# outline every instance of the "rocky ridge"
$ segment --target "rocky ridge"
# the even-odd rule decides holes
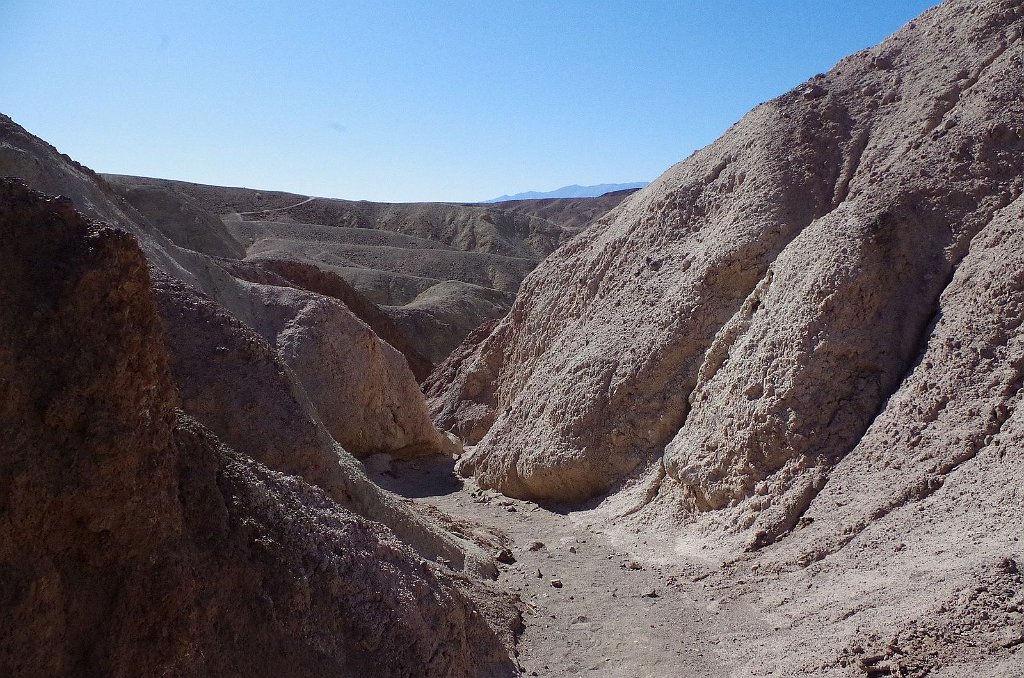
[[[344,281],[363,299],[361,306],[376,305],[399,329],[415,353],[438,363],[478,324],[505,315],[523,278],[547,254],[623,200],[632,191],[621,191],[596,198],[520,200],[494,205],[434,203],[391,204],[320,198],[283,193],[200,185],[176,181],[105,174],[111,186],[158,225],[165,224],[168,236],[180,245],[216,256],[243,260],[249,268],[280,267],[282,262],[303,265]],[[202,231],[192,226],[197,208],[208,218],[222,220]],[[231,240],[241,253],[224,246],[223,240]]]
[[[359,675],[380,670],[392,675],[513,675],[504,634],[514,621],[498,598],[439,565],[425,562],[382,525],[358,517],[297,477],[283,475],[225,447],[206,429],[180,410],[144,255],[130,234],[84,220],[66,199],[48,199],[7,178],[0,183],[0,281],[6,299],[0,314],[0,418],[9,433],[0,450],[0,566],[5,614],[0,619],[0,672],[15,675],[133,675],[144,674]]]

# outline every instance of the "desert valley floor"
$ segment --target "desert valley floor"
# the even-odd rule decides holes
[[[738,580],[751,575],[742,563],[720,563],[712,554],[682,553],[672,539],[654,534],[610,529],[599,512],[547,508],[477,488],[471,479],[463,480],[453,474],[451,460],[405,461],[370,459],[371,476],[377,483],[429,509],[439,509],[455,520],[458,529],[506,554],[496,583],[523,602],[525,628],[517,650],[525,675],[595,675],[621,677],[727,676],[743,663],[741,641],[793,623],[782,614],[765,615],[744,600],[742,587],[715,586],[709,575],[724,568]]]

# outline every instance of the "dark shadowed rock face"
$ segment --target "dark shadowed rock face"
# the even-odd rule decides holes
[[[356,516],[301,479],[280,474],[224,447],[210,432],[177,410],[164,340],[143,253],[130,235],[85,221],[62,199],[47,199],[8,179],[0,185],[0,426],[0,582],[0,675],[508,675],[514,672],[503,643],[472,599],[485,593],[437,566],[420,559],[381,525]],[[485,607],[492,616],[506,607],[493,602]]]

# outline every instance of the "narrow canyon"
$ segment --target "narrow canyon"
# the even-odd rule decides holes
[[[0,643],[0,675],[495,676],[1024,676],[1024,291],[1024,4],[1019,0],[946,0],[883,41],[750,111],[715,142],[673,166],[648,186],[587,198],[548,198],[488,203],[375,203],[94,172],[0,115]]]

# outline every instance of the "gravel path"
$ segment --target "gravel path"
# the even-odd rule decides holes
[[[757,612],[741,599],[721,600],[704,582],[709,566],[682,555],[669,562],[653,560],[653,553],[664,554],[664,539],[656,547],[649,535],[614,534],[589,525],[590,511],[563,513],[477,489],[471,480],[464,481],[452,475],[450,462],[421,461],[368,464],[375,482],[420,504],[435,507],[459,521],[497,536],[505,542],[513,562],[502,564],[497,584],[522,599],[526,628],[518,648],[525,675],[560,676],[580,673],[596,676],[633,677],[726,676],[744,662],[736,653],[743,640],[763,629]]]

